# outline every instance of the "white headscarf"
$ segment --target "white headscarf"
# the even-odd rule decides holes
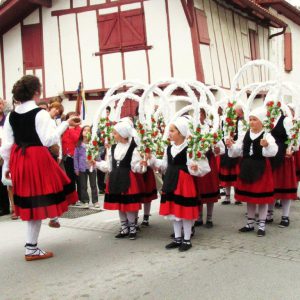
[[[249,117],[252,116],[256,117],[257,118],[262,122],[260,123],[263,123],[267,115],[267,111],[266,108],[261,106],[261,107],[256,108],[250,112]]]
[[[181,134],[181,135],[185,137],[188,136],[189,132],[189,121],[187,117],[181,116],[182,117],[178,117],[173,123]]]
[[[120,120],[115,126],[114,124],[114,129],[124,138],[131,138],[133,135],[133,127],[130,123],[129,121],[125,120]]]

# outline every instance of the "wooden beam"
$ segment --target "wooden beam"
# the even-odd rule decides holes
[[[53,7],[52,6],[52,0],[29,0],[30,3],[39,5],[49,8]]]
[[[188,1],[184,0],[181,0],[182,5],[188,22],[189,26],[192,27],[193,25],[194,18],[193,5],[193,1],[187,0]]]

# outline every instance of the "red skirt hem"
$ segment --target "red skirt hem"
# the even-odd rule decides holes
[[[139,203],[126,204],[118,203],[111,203],[105,202],[104,205],[104,209],[111,210],[118,210],[124,212],[133,212],[137,211],[141,209],[141,204]]]
[[[161,203],[160,207],[159,214],[163,216],[173,215],[178,218],[190,220],[194,220],[198,219],[199,213],[199,211],[198,206],[186,207],[184,207],[175,203],[172,201],[166,201],[165,203]]]

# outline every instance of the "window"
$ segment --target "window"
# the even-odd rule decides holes
[[[284,34],[284,57],[285,71],[289,72],[292,71],[293,67],[292,58],[292,36],[290,32],[288,32]]]
[[[199,43],[209,45],[210,43],[209,33],[208,30],[207,18],[204,11],[197,9],[196,8],[196,12],[197,26]]]
[[[251,60],[255,60],[260,58],[259,45],[258,35],[257,32],[251,29],[249,29],[250,46],[251,54]]]
[[[23,59],[24,67],[27,68],[41,68],[43,65],[43,54],[42,41],[41,28],[40,24],[35,24],[33,25],[24,25],[22,28],[22,39]]]
[[[144,17],[144,13],[142,9],[136,9],[128,11],[123,11],[115,13],[104,15],[98,16],[98,29],[99,33],[100,53],[104,53],[121,52],[145,49],[146,47],[145,22]]]

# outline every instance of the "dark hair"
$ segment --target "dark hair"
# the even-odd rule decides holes
[[[66,120],[68,120],[71,116],[75,115],[78,116],[78,113],[77,113],[73,111],[72,112],[68,112],[66,115],[65,121]]]
[[[79,147],[83,141],[83,132],[86,127],[90,127],[91,129],[91,126],[90,125],[87,125],[83,126],[80,132],[79,138],[77,143],[77,147]]]
[[[13,97],[18,101],[22,103],[28,101],[32,100],[33,97],[36,92],[40,93],[41,91],[41,84],[39,78],[35,76],[31,75],[25,75],[14,84],[12,91]]]
[[[109,106],[107,106],[106,109],[107,110],[110,112],[111,112],[111,107]]]
[[[39,107],[44,105],[48,107],[48,103],[44,101],[40,101],[37,105],[38,107],[39,105]]]

